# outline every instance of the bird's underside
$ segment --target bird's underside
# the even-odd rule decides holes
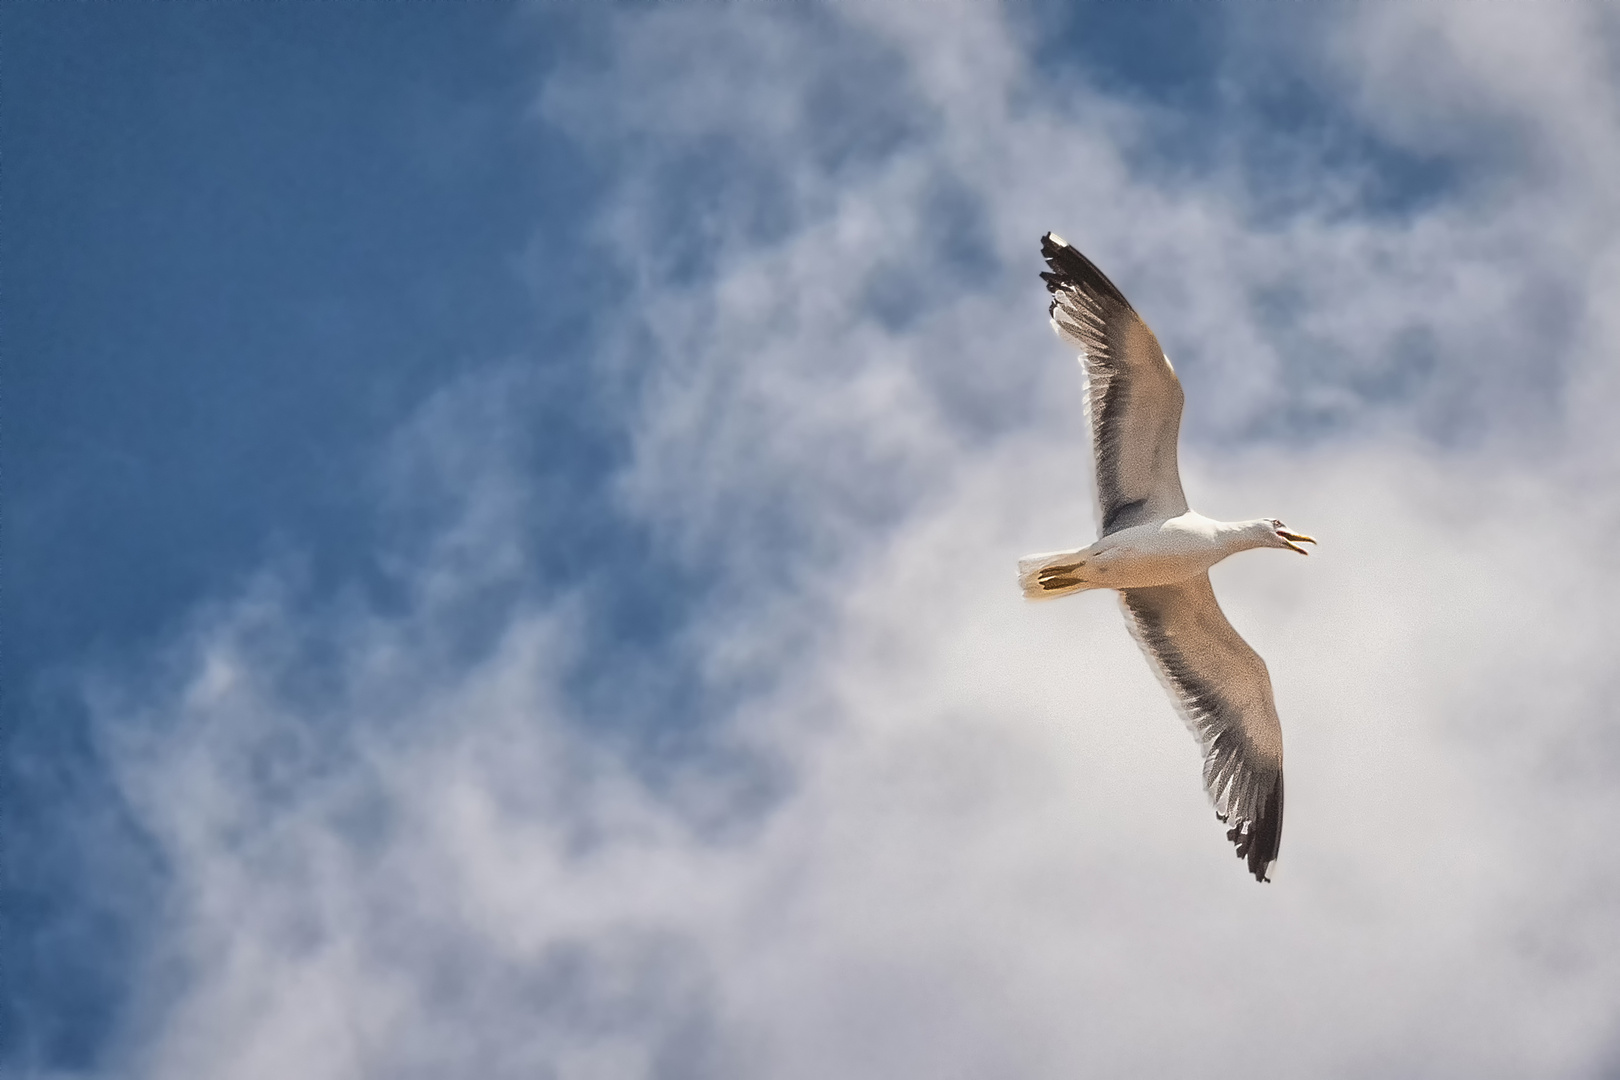
[[[1086,549],[1030,557],[1019,564],[1024,594],[1036,599],[1094,588],[1118,588],[1129,628],[1203,750],[1205,787],[1240,856],[1257,880],[1266,881],[1279,852],[1283,809],[1282,740],[1270,682],[1264,662],[1229,624],[1216,601],[1207,574],[1208,566],[1231,551],[1197,548],[1198,543],[1233,545],[1232,526],[1214,522],[1209,541],[1170,535],[1180,522],[1209,520],[1189,513],[1179,478],[1176,449],[1183,399],[1180,383],[1151,330],[1102,271],[1060,238],[1050,234],[1042,239],[1053,329],[1079,350],[1087,378],[1085,402],[1095,457],[1099,542]],[[1150,575],[1143,568],[1156,548],[1172,542],[1191,545]],[[1274,522],[1279,537],[1308,540]],[[1283,546],[1258,541],[1246,546]]]

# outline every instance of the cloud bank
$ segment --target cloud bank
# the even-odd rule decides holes
[[[603,642],[598,611],[620,589],[657,590],[659,577],[582,558],[576,583],[535,587],[524,533],[567,511],[518,461],[525,404],[540,392],[511,369],[446,388],[389,450],[381,504],[412,491],[422,524],[394,557],[408,588],[399,610],[303,594],[284,567],[199,614],[162,659],[89,686],[106,752],[173,880],[111,1072],[137,1076],[959,1077],[1104,1075],[1599,1076],[1620,1066],[1620,858],[1614,853],[1618,570],[1603,539],[1620,519],[1616,197],[1618,20],[1600,6],[1357,5],[1293,23],[1233,12],[1226,79],[1244,116],[1247,71],[1269,64],[1333,105],[1290,124],[1229,123],[1230,141],[1178,159],[1183,120],[1043,61],[1038,8],[947,5],[657,6],[614,16],[603,53],[553,75],[538,111],[622,176],[596,226],[626,288],[592,373],[621,409],[625,457],[605,495],[694,598],[671,633],[643,650]],[[1312,560],[1244,556],[1215,571],[1230,618],[1271,664],[1288,747],[1290,808],[1275,885],[1259,889],[1232,859],[1198,785],[1197,753],[1105,597],[1028,607],[1012,582],[1016,557],[1091,536],[1078,369],[1045,327],[1036,240],[1057,229],[1102,264],[1158,331],[1189,387],[1183,471],[1192,503],[1213,516],[1276,515],[1324,540]],[[1347,145],[1443,163],[1445,180],[1404,206],[1378,204],[1369,173],[1333,164]],[[611,685],[634,725],[605,724],[582,684]]]

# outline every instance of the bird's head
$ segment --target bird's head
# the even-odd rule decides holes
[[[1315,540],[1307,535],[1291,531],[1278,519],[1265,519],[1260,523],[1265,534],[1267,546],[1286,548],[1302,554],[1310,554],[1301,544],[1305,543],[1316,544]]]

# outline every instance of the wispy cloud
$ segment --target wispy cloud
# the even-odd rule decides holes
[[[620,322],[592,370],[622,405],[627,458],[612,491],[618,513],[701,591],[678,633],[650,654],[600,654],[591,614],[617,579],[597,566],[575,586],[533,588],[524,535],[568,504],[540,504],[499,432],[521,429],[526,397],[498,378],[451,388],[394,447],[401,490],[443,490],[422,517],[430,541],[401,547],[402,609],[308,604],[270,570],[261,587],[200,614],[161,667],[96,691],[109,753],[175,882],[117,1072],[161,1076],[864,1076],[1251,1075],[1257,1064],[1283,1075],[1597,1075],[1620,1051],[1614,732],[1617,569],[1603,540],[1617,520],[1613,289],[1620,266],[1609,166],[1619,147],[1611,15],[1571,4],[1525,28],[1501,5],[1349,6],[1320,21],[1233,37],[1340,99],[1359,137],[1425,147],[1458,163],[1454,183],[1399,215],[1359,205],[1355,182],[1303,153],[1287,210],[1263,203],[1238,146],[1206,177],[1144,166],[1148,108],[1028,63],[1036,31],[1003,6],[658,6],[615,17],[606,55],[555,77],[541,110],[624,176],[599,222],[604,248],[625,270]],[[1290,807],[1277,883],[1259,890],[1231,859],[1198,789],[1195,751],[1107,602],[1023,606],[1011,577],[1017,555],[1089,535],[1078,371],[1046,330],[1033,241],[1051,227],[1090,250],[1157,328],[1190,387],[1184,471],[1195,506],[1221,516],[1275,513],[1325,540],[1315,559],[1238,559],[1216,573],[1228,613],[1272,665],[1289,745]],[[650,774],[647,745],[604,731],[574,687],[581,674],[624,680],[649,723],[701,731],[701,747]],[[458,611],[505,591],[479,648],[460,648]],[[686,665],[700,690],[672,703],[656,665]]]

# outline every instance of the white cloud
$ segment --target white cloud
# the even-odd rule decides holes
[[[546,114],[591,135],[628,177],[603,236],[627,261],[624,341],[602,364],[632,400],[622,506],[716,589],[682,641],[708,680],[712,747],[651,784],[567,694],[589,593],[523,603],[487,655],[467,662],[434,631],[462,594],[521,574],[521,479],[464,450],[512,419],[509,387],[464,387],[405,438],[399,456],[463,495],[445,542],[408,553],[416,589],[405,618],[348,609],[311,614],[270,587],[203,616],[177,650],[170,689],[101,699],[128,791],[175,871],[174,907],[125,1070],[155,1076],[635,1076],[1590,1075],[1613,1063],[1620,1031],[1614,726],[1617,569],[1603,540],[1620,515],[1613,477],[1616,235],[1606,171],[1620,126],[1595,100],[1613,91],[1588,19],[1566,12],[1523,35],[1496,25],[1500,6],[1368,5],[1315,28],[1327,82],[1359,86],[1361,116],[1391,139],[1505,115],[1549,148],[1542,168],[1473,163],[1456,189],[1404,216],[1362,214],[1326,174],[1320,199],[1282,220],[1258,221],[1241,167],[1204,178],[1144,174],[1120,148],[1139,130],[1134,110],[1076,81],[1039,85],[1023,69],[1027,35],[986,5],[795,9],[661,6],[619,18],[607,67],[556,83]],[[1034,241],[1048,227],[1087,247],[1155,324],[1191,385],[1184,470],[1195,504],[1215,515],[1277,514],[1325,541],[1312,560],[1246,555],[1215,574],[1228,613],[1272,665],[1289,748],[1289,813],[1277,883],[1257,888],[1232,857],[1199,791],[1196,754],[1105,597],[1026,607],[1011,580],[1016,556],[1090,535],[1077,371],[1045,328]],[[655,189],[707,144],[740,163],[724,199],[673,204]],[[841,104],[881,88],[870,141],[840,137]],[[1389,366],[1416,333],[1430,373],[1404,382]],[[324,689],[305,685],[312,637],[339,659]],[[702,257],[674,264],[660,254],[669,235]]]

